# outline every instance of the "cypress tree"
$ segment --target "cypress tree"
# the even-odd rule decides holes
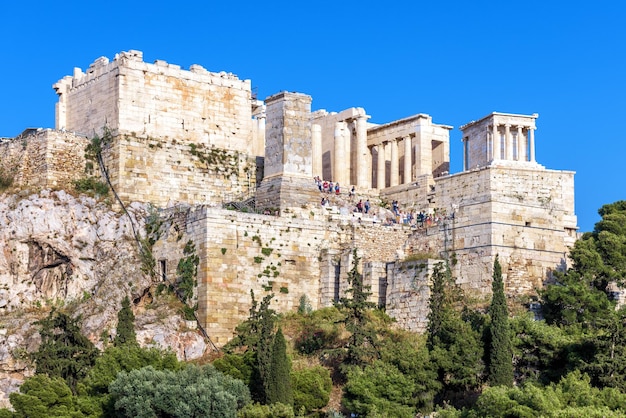
[[[127,295],[122,302],[122,306],[118,314],[118,322],[116,330],[116,336],[114,340],[114,346],[118,347],[125,345],[137,345],[134,323],[135,317],[130,306],[130,301]]]
[[[489,383],[493,386],[503,385],[512,387],[514,375],[512,360],[512,346],[510,330],[508,318],[508,311],[502,277],[501,268],[497,254],[494,263],[494,268],[492,290],[492,301],[490,307],[491,320],[490,333],[491,337],[489,358],[490,362],[489,367]]]
[[[293,393],[290,376],[291,370],[291,365],[286,352],[286,342],[281,329],[279,328],[274,338],[272,346],[271,360],[267,390],[267,402],[270,404],[279,402],[288,405],[293,405]]]

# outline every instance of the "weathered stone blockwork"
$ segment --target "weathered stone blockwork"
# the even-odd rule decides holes
[[[86,161],[84,155],[85,147],[90,143],[87,138],[67,132],[63,132],[46,129],[39,129],[35,130],[27,130],[23,134],[12,140],[0,143],[0,171],[6,176],[12,177],[14,186],[27,186],[41,189],[46,188],[54,189],[71,187],[73,181],[86,177]]]
[[[117,136],[104,153],[112,183],[122,200],[129,202],[135,201],[148,202],[160,207],[182,202],[194,204],[220,204],[237,196],[252,194],[255,188],[256,178],[256,160],[245,154],[235,151],[230,151],[182,140],[145,137],[140,138],[127,135]]]
[[[152,64],[143,62],[143,54],[139,50],[119,53],[111,63],[105,56],[93,62],[85,73],[76,68],[73,76],[67,76],[54,85],[59,96],[56,121],[57,128],[83,133],[90,136],[101,131],[105,125],[115,132],[135,136],[161,138],[175,138],[222,149],[250,153],[252,133],[251,98],[250,80],[240,80],[233,74],[210,72],[198,65],[192,65],[189,70],[183,70],[178,66],[159,60]]]

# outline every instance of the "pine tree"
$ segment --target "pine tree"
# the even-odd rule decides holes
[[[267,389],[267,403],[271,404],[279,402],[288,405],[293,405],[293,392],[290,378],[291,366],[286,350],[286,342],[280,327],[275,335],[272,347],[270,368]]]
[[[122,306],[118,314],[118,322],[116,330],[116,336],[114,340],[114,346],[118,347],[126,345],[137,345],[134,323],[135,317],[130,306],[130,301],[127,295],[122,302]]]
[[[492,300],[489,311],[491,315],[491,320],[490,333],[491,337],[489,359],[489,383],[493,386],[503,385],[512,387],[514,375],[512,360],[512,344],[508,316],[508,312],[500,263],[497,254],[494,263],[494,268],[492,288]]]
[[[375,333],[370,326],[367,312],[377,306],[374,303],[367,300],[370,295],[370,286],[364,285],[362,274],[358,272],[359,257],[358,257],[356,247],[353,251],[353,264],[352,268],[348,274],[347,280],[351,287],[345,291],[352,297],[342,297],[338,303],[338,307],[346,312],[346,317],[343,321],[347,331],[351,333],[348,344],[345,364],[361,365],[365,364],[374,359],[379,357],[376,347],[377,338]]]
[[[60,377],[66,381],[71,390],[75,393],[77,382],[85,376],[94,364],[98,356],[98,350],[88,338],[81,334],[79,320],[75,320],[66,314],[53,310],[48,317],[35,323],[40,326],[41,343],[37,351],[32,355],[36,366],[35,374],[46,374],[51,377]]]

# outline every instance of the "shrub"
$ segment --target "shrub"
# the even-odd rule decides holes
[[[315,410],[322,408],[328,404],[330,393],[332,389],[332,382],[329,370],[321,366],[317,366],[312,368],[295,371],[292,371],[291,376],[294,399],[294,409],[297,411],[304,409],[305,413],[309,413]]]
[[[104,182],[100,181],[95,177],[88,177],[73,181],[73,184],[76,191],[80,193],[84,193],[102,196],[106,196],[109,191],[108,185]]]

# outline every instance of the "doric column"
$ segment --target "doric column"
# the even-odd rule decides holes
[[[409,184],[412,180],[412,138],[408,135],[404,137],[404,175],[403,184]]]
[[[494,120],[492,129],[493,151],[492,161],[493,160],[497,160],[501,159],[501,151],[500,147],[501,143],[498,131],[498,127]]]
[[[513,158],[512,141],[510,129],[510,124],[505,124],[505,159],[508,160],[512,160]]]
[[[385,149],[385,145],[382,143],[376,146],[377,152],[377,169],[376,173],[377,183],[377,188],[380,190],[385,188],[386,170]]]
[[[343,172],[346,166],[349,166],[349,161],[346,161],[345,137],[344,133],[346,130],[346,123],[341,121],[335,122],[334,139],[334,146],[333,165],[331,181],[339,181],[341,186],[347,186],[343,181]]]
[[[399,183],[399,172],[398,149],[398,143],[396,139],[391,141],[390,174],[390,187],[397,186]]]
[[[463,171],[467,171],[468,167],[468,146],[467,137],[463,137],[465,138],[462,138],[463,148]],[[487,150],[489,149],[488,142],[488,136],[487,139]]]
[[[517,160],[520,161],[525,161],[525,157],[523,152],[524,148],[522,145],[523,142],[522,127],[521,125],[518,125],[517,130]]]
[[[357,186],[361,188],[371,188],[370,180],[372,175],[368,175],[368,169],[371,159],[367,145],[367,118],[363,116],[358,118],[355,120],[356,134],[356,159],[355,163],[356,167],[356,176]]]
[[[312,167],[313,175],[323,177],[322,152],[322,137],[321,126],[317,124],[312,124]]]
[[[530,161],[535,163],[535,145],[534,132],[534,128],[528,128],[529,136]]]

